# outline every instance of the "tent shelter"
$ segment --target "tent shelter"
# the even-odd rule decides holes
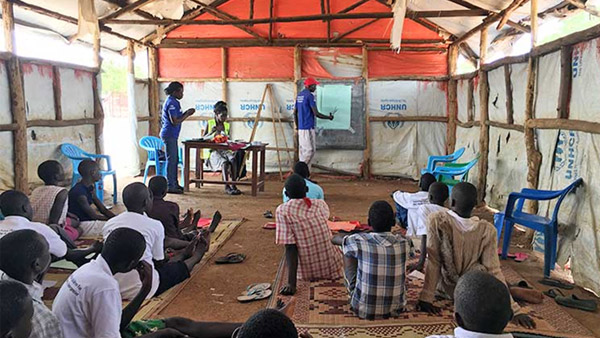
[[[598,20],[599,2],[575,0],[408,0],[400,52],[389,50],[389,39],[393,18],[392,5],[384,0],[134,0],[2,0],[5,51],[0,56],[0,138],[3,143],[0,167],[0,187],[24,190],[37,183],[36,167],[47,158],[61,159],[57,146],[68,141],[92,152],[102,152],[103,126],[103,110],[99,97],[100,48],[127,54],[132,76],[135,50],[148,50],[149,78],[141,79],[129,78],[133,91],[138,137],[158,134],[163,87],[171,81],[183,81],[187,92],[181,106],[195,107],[198,112],[185,126],[182,137],[198,137],[201,126],[211,117],[214,102],[225,99],[230,105],[234,139],[248,139],[266,83],[273,84],[273,100],[265,100],[256,138],[275,145],[271,117],[273,111],[282,111],[289,152],[296,151],[292,115],[295,95],[305,77],[314,77],[326,83],[352,87],[361,108],[351,126],[359,141],[322,147],[317,154],[317,165],[364,176],[381,175],[417,178],[429,155],[450,153],[459,147],[468,148],[463,158],[471,159],[480,154],[478,165],[472,170],[469,180],[478,186],[483,201],[495,208],[502,209],[509,193],[524,188],[557,189],[582,176],[586,188],[564,207],[560,220],[578,231],[567,247],[575,282],[600,294],[600,217],[594,207],[600,204],[600,94],[600,27]],[[94,49],[95,66],[88,67],[16,56],[14,26],[32,27],[69,37],[77,33],[78,4],[93,3],[99,22],[100,35],[85,40]],[[553,32],[541,38],[539,30],[576,16],[591,18],[589,26],[573,32]],[[527,206],[545,216],[553,206],[544,204]],[[267,157],[269,168],[277,168],[276,154],[272,150]],[[514,47],[521,44],[527,47],[519,53]],[[475,71],[458,74],[465,67]]]

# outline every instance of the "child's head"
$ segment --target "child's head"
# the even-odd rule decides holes
[[[154,176],[154,177],[150,179],[148,186],[149,190],[152,192],[153,196],[158,198],[162,198],[166,195],[168,188],[168,183],[165,177],[161,176]]]
[[[310,177],[310,173],[308,165],[304,162],[300,161],[298,161],[294,166],[293,170],[295,174],[297,174],[306,179],[307,179]]]
[[[30,336],[32,329],[32,319],[34,311],[32,298],[24,285],[15,281],[1,280],[0,285],[0,337],[22,338],[26,338]]]
[[[51,256],[49,250],[49,245],[45,238],[33,230],[19,230],[10,233],[1,238],[0,241],[0,270],[12,278],[20,281],[26,283],[30,280],[37,280],[42,279],[50,266],[51,260]]]
[[[0,210],[4,216],[19,216],[24,217],[31,220],[33,216],[33,210],[27,195],[19,191],[15,190],[8,190],[0,194]]]
[[[152,194],[148,188],[142,183],[138,182],[135,182],[130,184],[125,187],[122,194],[124,203],[128,211],[137,212],[146,212],[152,209],[153,199]]]
[[[273,309],[263,309],[253,315],[242,325],[237,334],[236,338],[263,338],[267,337],[290,338],[298,338],[298,333],[293,321],[280,311]]]
[[[285,192],[287,196],[291,199],[298,199],[305,198],[308,190],[305,180],[300,175],[296,174],[292,174],[285,182]]]
[[[429,192],[429,202],[440,206],[444,206],[446,201],[449,196],[449,190],[446,184],[439,182],[435,182],[430,185],[428,192]]]
[[[473,209],[477,203],[477,190],[475,186],[470,183],[466,182],[461,182],[453,187],[451,197],[451,209],[460,214],[470,214]]]
[[[227,120],[228,116],[228,110],[227,103],[223,101],[218,101],[214,106],[214,112],[216,119],[220,122],[224,122]]]
[[[56,185],[64,180],[64,171],[62,165],[58,161],[52,160],[47,160],[42,163],[38,166],[38,170],[37,172],[40,179],[47,185]]]
[[[435,176],[429,173],[426,173],[422,175],[419,181],[419,185],[420,191],[428,191],[431,184],[432,184],[437,181],[436,180]]]
[[[98,164],[95,161],[88,159],[81,161],[78,167],[79,173],[83,179],[88,179],[94,182],[99,182],[102,178]]]
[[[395,223],[395,218],[393,209],[389,203],[385,201],[380,200],[373,203],[369,209],[368,224],[372,227],[375,232],[389,232]]]
[[[510,295],[507,286],[489,273],[480,271],[472,271],[462,276],[459,280],[454,292],[455,318],[459,326],[467,330],[480,333],[493,334],[501,334],[508,323],[513,318],[513,313],[511,308]]]
[[[118,272],[125,273],[131,271],[138,265],[146,247],[146,243],[142,234],[135,230],[128,228],[118,228],[111,232],[104,243],[101,255],[111,268],[112,272]]]

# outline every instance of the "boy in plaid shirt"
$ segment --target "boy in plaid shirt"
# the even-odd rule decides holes
[[[284,295],[291,295],[295,293],[297,278],[308,280],[313,279],[335,279],[341,277],[341,269],[343,264],[341,252],[330,243],[332,235],[327,223],[329,216],[329,208],[323,200],[314,200],[306,198],[307,188],[305,180],[297,174],[292,174],[285,183],[286,194],[291,200],[279,206],[276,211],[276,244],[285,245],[286,262],[288,267],[288,284],[281,289],[280,293]]]
[[[395,222],[393,209],[386,201],[375,201],[369,209],[369,225],[373,228],[373,232],[365,233],[359,233],[347,236],[340,234],[335,236],[332,243],[343,246],[345,282],[349,292],[351,309],[361,318],[370,320],[397,316],[403,312],[406,304],[405,289],[406,254],[406,240],[399,235],[392,234],[391,229]]]

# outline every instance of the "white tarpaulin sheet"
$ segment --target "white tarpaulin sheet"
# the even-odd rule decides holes
[[[61,103],[63,118],[66,120],[88,118],[94,118],[94,112],[93,85],[92,83],[93,74],[89,72],[64,68],[59,68],[62,97],[61,95]]]
[[[490,120],[493,121],[507,123],[506,96],[506,87],[504,71],[504,67],[500,67],[488,72],[489,92],[488,111]]]
[[[527,178],[526,171],[527,156],[526,152],[524,134],[519,131],[490,127],[490,138],[488,160],[487,187],[486,188],[486,203],[492,207],[500,210],[504,210],[510,192],[518,191],[527,186]]]
[[[369,84],[369,111],[371,116],[446,116],[446,83],[442,82],[431,81],[371,81]]]
[[[513,114],[514,124],[523,125],[525,121],[525,105],[527,82],[527,71],[528,63],[520,63],[518,64],[513,64],[510,66],[511,70],[511,83],[512,87],[513,107]]]
[[[372,173],[382,175],[406,176],[415,178],[417,167],[416,159],[417,139],[417,123],[413,122],[405,122],[389,121],[387,122],[371,122],[371,140],[372,144],[371,151],[371,157]]]
[[[600,121],[600,38],[574,46],[572,58],[572,87],[570,109],[570,118],[573,119],[591,121],[596,122]]]
[[[0,190],[6,190],[14,188],[14,180],[13,153],[13,132],[0,132],[0,141],[4,146],[0,148],[0,155],[3,160],[0,163]]]
[[[469,80],[457,80],[457,102],[458,110],[457,115],[458,121],[463,122],[468,122],[468,96],[470,95],[469,90]]]
[[[475,121],[479,121],[480,119],[480,96],[479,92],[480,88],[479,83],[479,76],[475,76],[473,79],[473,114],[474,114],[473,119]]]
[[[40,65],[27,63],[23,63],[22,68],[26,106],[27,120],[55,120],[55,112],[53,86],[53,70],[51,65]]]
[[[149,116],[149,93],[148,84],[143,82],[136,81],[134,89],[135,99],[136,117],[145,117]]]
[[[325,149],[323,150],[318,150],[313,161],[315,163],[326,167],[350,172],[356,174],[360,174],[360,165],[363,160],[363,150],[339,150]],[[314,171],[319,172],[319,169]]]
[[[560,86],[560,52],[556,52],[544,56],[539,59],[538,68],[538,75],[536,87],[535,114],[535,118],[557,118],[558,101]]]
[[[540,189],[559,190],[564,188],[579,177],[584,179],[584,188],[568,198],[562,204],[559,215],[559,223],[563,224],[559,231],[560,242],[559,249],[558,263],[563,264],[571,256],[571,268],[575,282],[580,286],[589,288],[600,294],[600,214],[596,208],[600,203],[600,176],[598,170],[600,166],[600,135],[566,130],[554,131],[540,131],[540,150],[544,158],[540,180]],[[550,217],[556,201],[549,203],[540,203],[539,215]]]
[[[476,157],[479,153],[480,127],[464,128],[458,126],[456,133],[456,144],[455,148],[458,149],[465,146],[465,152],[462,157],[457,161],[460,163],[466,163],[470,161]],[[471,169],[469,173],[468,182],[475,184],[477,184],[478,177],[479,173],[479,163]]]
[[[4,62],[0,62],[0,124],[8,124],[12,123],[11,103],[10,99],[9,90],[8,76],[5,64]]]

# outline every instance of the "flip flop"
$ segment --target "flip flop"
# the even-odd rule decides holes
[[[560,305],[572,308],[580,309],[581,310],[593,312],[597,310],[598,305],[596,301],[591,299],[581,299],[575,295],[571,295],[570,297],[566,297],[560,296],[555,297],[555,302]]]
[[[566,297],[565,296],[564,294],[560,289],[554,288],[543,292],[543,294],[549,297],[554,299],[555,298],[558,296]]]
[[[523,262],[529,258],[529,256],[528,254],[519,252],[515,254],[515,262]]]
[[[507,256],[507,258],[513,259],[517,256],[514,254],[508,253]],[[500,256],[502,255],[502,249],[500,248],[499,247],[497,252],[499,257]]]
[[[237,300],[242,303],[245,303],[260,300],[266,299],[272,295],[272,290],[268,289],[266,290],[257,290],[251,293],[237,297]]]
[[[272,230],[276,229],[276,223],[274,222],[269,222],[262,226],[263,229]]]
[[[217,258],[215,262],[215,264],[236,264],[240,263],[244,261],[246,257],[246,255],[239,253],[229,253],[228,255],[221,257]]]
[[[554,279],[546,277],[544,279],[537,281],[541,284],[549,286],[556,287],[568,290],[570,290],[574,289],[574,285],[565,283],[559,280]]]
[[[509,286],[513,287],[517,287],[527,289],[534,289],[524,280],[522,280],[515,284],[512,284]]]
[[[258,290],[267,290],[271,288],[271,284],[269,283],[256,283],[248,286],[245,292],[242,293],[242,295],[257,291]]]
[[[269,210],[267,210],[263,215],[264,217],[268,219],[272,219],[273,217],[273,213]]]

